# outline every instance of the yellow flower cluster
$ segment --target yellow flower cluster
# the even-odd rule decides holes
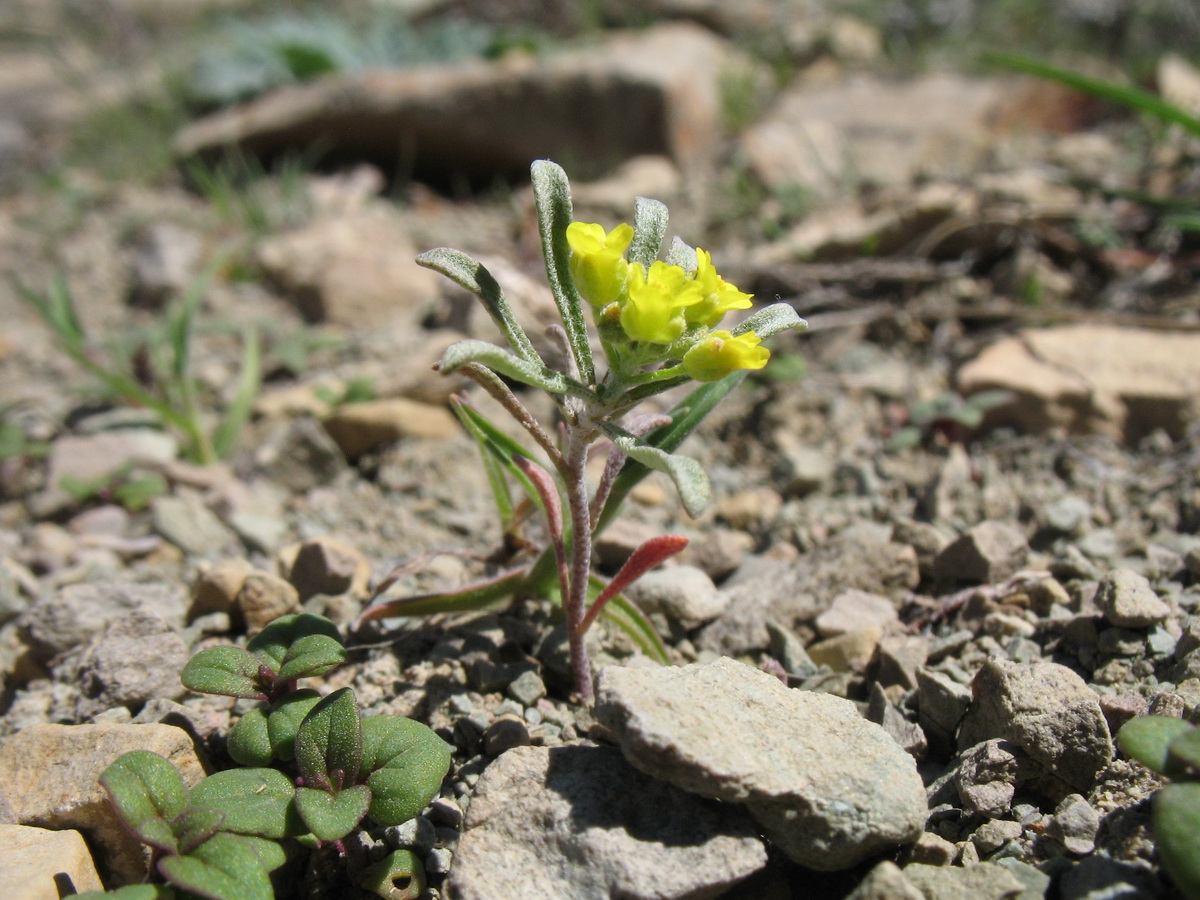
[[[572,222],[565,233],[571,250],[570,271],[579,294],[591,304],[599,318],[617,320],[625,337],[632,342],[663,347],[663,359],[670,355],[679,357],[685,372],[698,381],[715,381],[738,369],[762,369],[769,357],[769,351],[759,346],[760,338],[752,332],[735,336],[730,331],[711,331],[730,310],[750,308],[751,297],[719,277],[706,250],[697,250],[697,269],[690,274],[679,266],[655,260],[648,269],[624,258],[635,233],[630,225],[622,223],[608,232],[599,224]],[[685,347],[673,347],[682,339],[686,339]]]

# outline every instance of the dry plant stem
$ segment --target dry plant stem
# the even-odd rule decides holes
[[[564,478],[572,529],[569,594],[564,596],[571,663],[577,697],[581,702],[590,703],[593,695],[589,660],[587,654],[584,623],[592,552],[592,535],[587,485],[585,471],[592,435],[588,427],[578,424],[568,426],[568,436]]]

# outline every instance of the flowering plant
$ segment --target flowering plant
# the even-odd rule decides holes
[[[619,595],[639,576],[686,547],[687,539],[672,534],[651,539],[637,549],[609,584],[603,584],[591,574],[592,538],[610,521],[626,493],[652,469],[670,476],[688,513],[697,516],[708,502],[708,479],[698,462],[672,452],[746,372],[764,367],[770,354],[760,341],[780,331],[806,324],[783,302],[758,310],[733,328],[718,328],[728,311],[751,308],[751,297],[720,277],[707,254],[675,238],[663,260],[658,259],[669,217],[663,203],[638,198],[634,225],[622,224],[607,231],[600,225],[573,221],[569,184],[562,168],[544,159],[532,165],[532,181],[548,280],[563,323],[547,329],[564,362],[559,370],[548,365],[515,318],[497,282],[481,264],[459,251],[443,248],[422,253],[417,262],[446,275],[479,297],[510,347],[466,339],[448,347],[437,367],[442,373],[459,372],[474,381],[509,411],[541,449],[550,470],[461,399],[454,402],[457,414],[480,445],[502,516],[510,524],[516,515],[507,479],[520,484],[546,517],[551,545],[536,562],[455,592],[378,602],[364,610],[360,620],[480,607],[512,594],[559,594],[565,609],[574,687],[581,701],[591,700],[591,674],[583,636],[602,612],[630,633],[652,655],[665,661],[665,653],[649,622]],[[534,418],[501,377],[549,391],[561,415],[561,441]],[[643,400],[691,381],[704,383],[667,416],[639,414],[634,410]],[[584,475],[590,449],[603,438],[610,444],[606,466],[593,492]],[[584,313],[588,306],[608,369],[598,372]]]

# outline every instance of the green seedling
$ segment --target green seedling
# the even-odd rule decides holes
[[[83,479],[65,475],[59,482],[59,487],[71,495],[76,502],[81,503],[96,499],[106,502],[116,502],[133,513],[148,506],[152,500],[169,492],[169,486],[165,478],[157,472],[137,471],[132,464],[126,464],[111,472],[93,479]]]
[[[1172,783],[1159,789],[1153,799],[1152,825],[1157,849],[1164,866],[1180,891],[1190,900],[1200,900],[1200,729],[1178,719],[1160,716],[1142,716],[1130,720],[1117,732],[1117,743],[1122,752],[1162,775],[1169,777]]]
[[[240,376],[235,395],[217,424],[210,429],[200,401],[201,390],[190,366],[195,314],[201,298],[222,260],[217,259],[196,281],[164,323],[162,334],[147,342],[148,346],[165,348],[165,358],[157,365],[141,353],[130,359],[107,358],[92,345],[77,312],[76,303],[63,277],[54,278],[43,293],[34,290],[20,282],[15,282],[18,294],[51,330],[65,353],[80,367],[94,377],[109,394],[130,405],[151,410],[163,425],[182,435],[186,457],[199,464],[211,464],[233,453],[238,435],[248,419],[261,382],[260,342],[252,328],[244,339]]]
[[[510,488],[514,483],[546,520],[550,544],[535,562],[455,592],[379,602],[366,609],[359,620],[479,608],[513,595],[558,596],[565,610],[575,693],[585,702],[592,698],[591,673],[584,639],[587,629],[602,613],[625,630],[651,655],[665,660],[665,653],[650,623],[620,593],[644,573],[682,549],[687,540],[673,534],[651,539],[637,549],[608,585],[591,574],[593,537],[611,521],[629,490],[651,470],[665,473],[674,483],[686,511],[696,517],[708,503],[709,481],[698,461],[673,452],[746,372],[763,369],[770,355],[761,340],[781,331],[806,325],[786,302],[760,309],[729,330],[719,327],[727,312],[751,308],[751,297],[717,275],[709,254],[676,238],[659,261],[669,215],[664,204],[643,198],[636,202],[634,221],[606,231],[601,225],[573,221],[570,188],[564,171],[544,159],[533,164],[532,181],[547,276],[562,321],[547,329],[564,363],[557,369],[548,365],[513,314],[497,282],[484,266],[458,250],[439,248],[420,255],[418,262],[449,277],[479,297],[509,346],[474,340],[459,341],[447,349],[436,368],[466,376],[502,405],[532,438],[533,449],[510,438],[463,399],[454,405],[465,427],[478,443],[505,528],[515,523],[520,508]],[[547,391],[557,404],[560,440],[532,416],[505,379]],[[693,382],[703,383],[665,416],[637,413],[642,401]],[[593,444],[607,445],[607,465],[593,491],[585,473]],[[597,367],[585,311],[587,307],[608,368]]]
[[[929,400],[914,405],[908,412],[908,423],[896,430],[887,446],[893,451],[915,447],[930,437],[951,444],[966,444],[980,427],[987,412],[1012,401],[1015,395],[1005,390],[985,390],[964,397],[952,391],[946,391]]]
[[[273,900],[271,873],[289,858],[283,841],[294,838],[302,844],[338,846],[367,819],[381,826],[398,825],[416,816],[438,791],[450,765],[450,747],[425,725],[399,716],[383,715],[362,718],[349,687],[325,696],[297,686],[298,679],[328,674],[346,659],[336,627],[321,617],[305,614],[278,618],[243,648],[225,646],[203,649],[186,666],[181,680],[192,690],[260,701],[260,705],[237,721],[228,738],[229,755],[245,768],[216,772],[188,791],[178,771],[164,758],[143,750],[125,754],[104,771],[101,780],[122,822],[152,850],[150,879],[156,884],[124,888],[107,896],[146,900],[173,897],[172,888],[213,900]],[[358,874],[359,883],[388,900],[417,896],[424,885],[424,870],[412,855],[398,854]]]

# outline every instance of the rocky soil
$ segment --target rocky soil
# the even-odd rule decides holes
[[[552,29],[554,39],[492,59],[330,75],[176,123],[158,135],[163,166],[119,173],[110,162],[156,159],[143,131],[182,35],[204,35],[218,3],[163,10],[124,0],[73,24],[55,4],[22,1],[0,16],[0,239],[0,453],[0,895],[57,899],[56,875],[80,889],[138,882],[146,857],[114,821],[95,778],[122,751],[150,748],[174,761],[190,782],[228,763],[224,738],[247,704],[185,692],[177,673],[198,648],[238,642],[286,612],[316,611],[345,628],[351,661],[315,686],[353,688],[365,712],[414,716],[456,748],[441,795],[408,825],[361,833],[350,855],[364,860],[404,846],[424,859],[431,898],[1023,898],[1177,897],[1154,852],[1148,805],[1159,778],[1117,752],[1112,735],[1130,718],[1151,712],[1200,722],[1200,353],[1197,241],[1175,214],[1200,208],[1199,144],[1044,82],[939,67],[898,78],[887,26],[814,2],[653,3],[637,14],[605,2],[602,28],[532,3],[410,4],[426,20],[465,15],[492,27]],[[764,300],[789,300],[812,327],[775,340],[772,364],[733,393],[682,448],[707,466],[715,500],[698,520],[685,515],[668,482],[647,479],[597,546],[597,569],[609,576],[644,538],[669,531],[692,538],[687,551],[628,591],[662,633],[675,666],[653,664],[618,630],[593,630],[597,701],[588,709],[571,700],[558,610],[540,597],[479,614],[351,624],[386,578],[388,596],[461,585],[530,550],[504,544],[476,452],[447,406],[457,390],[503,421],[465,382],[430,371],[445,345],[464,336],[495,337],[471,297],[411,262],[418,251],[443,244],[478,254],[503,285],[532,335],[551,322],[525,170],[539,156],[560,161],[574,181],[577,219],[617,223],[641,194],[669,204],[673,232],[708,249],[725,277]],[[235,396],[244,340],[263,337],[265,381],[230,457],[198,466],[179,431],[104,391],[62,352],[21,296],[58,278],[70,288],[90,336],[151,388],[161,382],[166,319],[190,291],[200,290],[191,367],[204,408],[216,416]],[[1161,58],[1156,89],[1200,114],[1200,73],[1180,57]],[[288,897],[367,897],[318,854]],[[233,146],[247,170],[235,179],[216,154]],[[287,162],[317,141],[322,164]]]

